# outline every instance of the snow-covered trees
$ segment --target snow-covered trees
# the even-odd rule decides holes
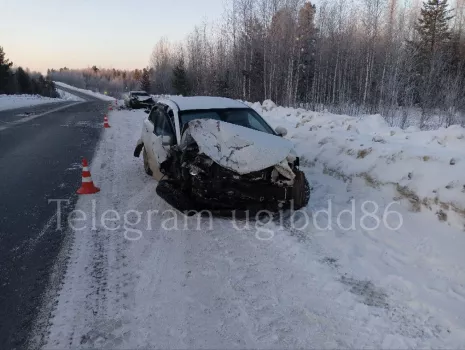
[[[392,123],[402,126],[411,110],[421,111],[423,125],[427,122],[430,115],[445,115],[452,122],[465,113],[465,0],[455,0],[451,6],[446,0],[426,0],[422,7],[420,0],[363,0],[356,2],[348,0],[320,0],[317,7],[309,0],[228,0],[224,20],[214,25],[203,23],[192,30],[183,43],[174,44],[163,38],[155,45],[150,61],[151,91],[158,94],[220,95],[252,101],[271,99],[282,105],[302,106],[316,110],[327,109],[331,112],[349,114],[380,113]],[[93,68],[77,71],[63,70],[50,72],[54,78],[79,87],[114,93],[134,89],[138,85],[142,71],[125,72]]]
[[[224,22],[212,27],[204,23],[193,30],[184,44],[175,46],[164,39],[157,44],[152,57],[153,78],[158,88],[156,93],[173,93],[173,71],[179,57],[184,53],[186,74],[190,82],[192,94],[228,96],[253,101],[271,99],[280,104],[320,109],[325,108],[333,112],[349,114],[380,113],[392,122],[402,126],[402,120],[413,109],[422,111],[426,119],[428,114],[454,114],[465,111],[465,96],[464,92],[465,75],[464,0],[457,0],[452,9],[445,0],[426,0],[422,10],[420,1],[396,0],[364,0],[357,2],[346,0],[320,0],[317,8],[309,0],[228,0]],[[425,61],[425,52],[433,52],[434,58]]]
[[[153,69],[152,80],[152,92],[156,94],[173,93],[172,82],[172,70],[174,63],[175,58],[170,45],[166,38],[162,38],[155,46],[150,61],[151,68]]]
[[[142,74],[142,70],[125,71],[123,70],[99,68],[93,65],[93,67],[82,69],[75,69],[61,68],[58,70],[52,69],[48,71],[48,75],[52,80],[66,83],[79,88],[88,89],[97,92],[106,93],[112,96],[119,98],[122,93],[133,90],[138,90],[140,87]]]

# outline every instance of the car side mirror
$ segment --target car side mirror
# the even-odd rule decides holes
[[[284,137],[286,136],[288,132],[287,129],[281,126],[278,126],[275,130],[275,131],[279,136]]]
[[[165,146],[171,146],[172,142],[172,137],[170,136],[164,135],[166,136],[162,136],[162,145]]]

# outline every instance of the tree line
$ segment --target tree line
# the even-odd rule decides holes
[[[452,5],[446,0],[381,0],[322,0],[317,7],[307,0],[228,0],[222,21],[214,25],[206,23],[196,26],[183,43],[171,43],[164,37],[155,45],[147,69],[131,71],[105,70],[94,67],[79,71],[63,69],[49,72],[51,77],[80,87],[100,90],[105,89],[111,94],[140,88],[156,94],[207,95],[220,95],[254,102],[270,99],[281,105],[308,108],[314,110],[353,115],[381,113],[392,125],[405,127],[413,114],[418,120],[418,125],[425,127],[434,118],[440,118],[439,123],[446,126],[455,123],[465,124],[465,51],[464,22],[465,0],[456,0]]]
[[[432,116],[441,116],[443,125],[464,122],[465,97],[464,93],[465,83],[464,0],[457,0],[452,8],[446,0],[409,1],[405,0],[362,0],[358,2],[347,0],[322,0],[318,9],[311,2],[302,0],[230,0],[222,24],[213,27],[206,24],[196,27],[184,43],[175,45],[162,38],[153,49],[151,61],[153,72],[152,88],[155,93],[166,93],[202,95],[221,95],[252,101],[271,99],[279,104],[354,115],[380,113],[393,124],[404,127],[410,114],[417,113],[420,126],[426,125]]]
[[[35,94],[55,98],[60,97],[55,88],[55,84],[49,78],[45,78],[42,74],[25,70],[21,67],[13,68],[13,62],[6,58],[6,54],[0,45],[0,94]]]

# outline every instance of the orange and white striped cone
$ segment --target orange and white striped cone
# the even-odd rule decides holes
[[[82,183],[81,187],[77,192],[77,194],[92,194],[96,193],[100,191],[100,189],[95,186],[92,180],[90,171],[89,171],[88,167],[88,163],[86,159],[82,159]]]
[[[104,116],[104,128],[110,128],[109,122],[108,121],[108,117],[106,116]]]
[[[113,109],[112,105],[110,103],[109,108],[109,110],[112,111]]]

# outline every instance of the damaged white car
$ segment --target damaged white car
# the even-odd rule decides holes
[[[283,127],[273,130],[257,112],[241,102],[231,99],[215,97],[169,97],[171,98],[158,100],[144,121],[141,138],[138,142],[134,154],[138,158],[143,151],[145,173],[155,177],[158,181],[157,193],[166,201],[180,211],[213,210],[248,210],[252,211],[265,210],[275,211],[293,206],[294,210],[307,206],[310,196],[310,187],[304,173],[299,170],[299,160],[290,141],[283,138],[287,132]]]

